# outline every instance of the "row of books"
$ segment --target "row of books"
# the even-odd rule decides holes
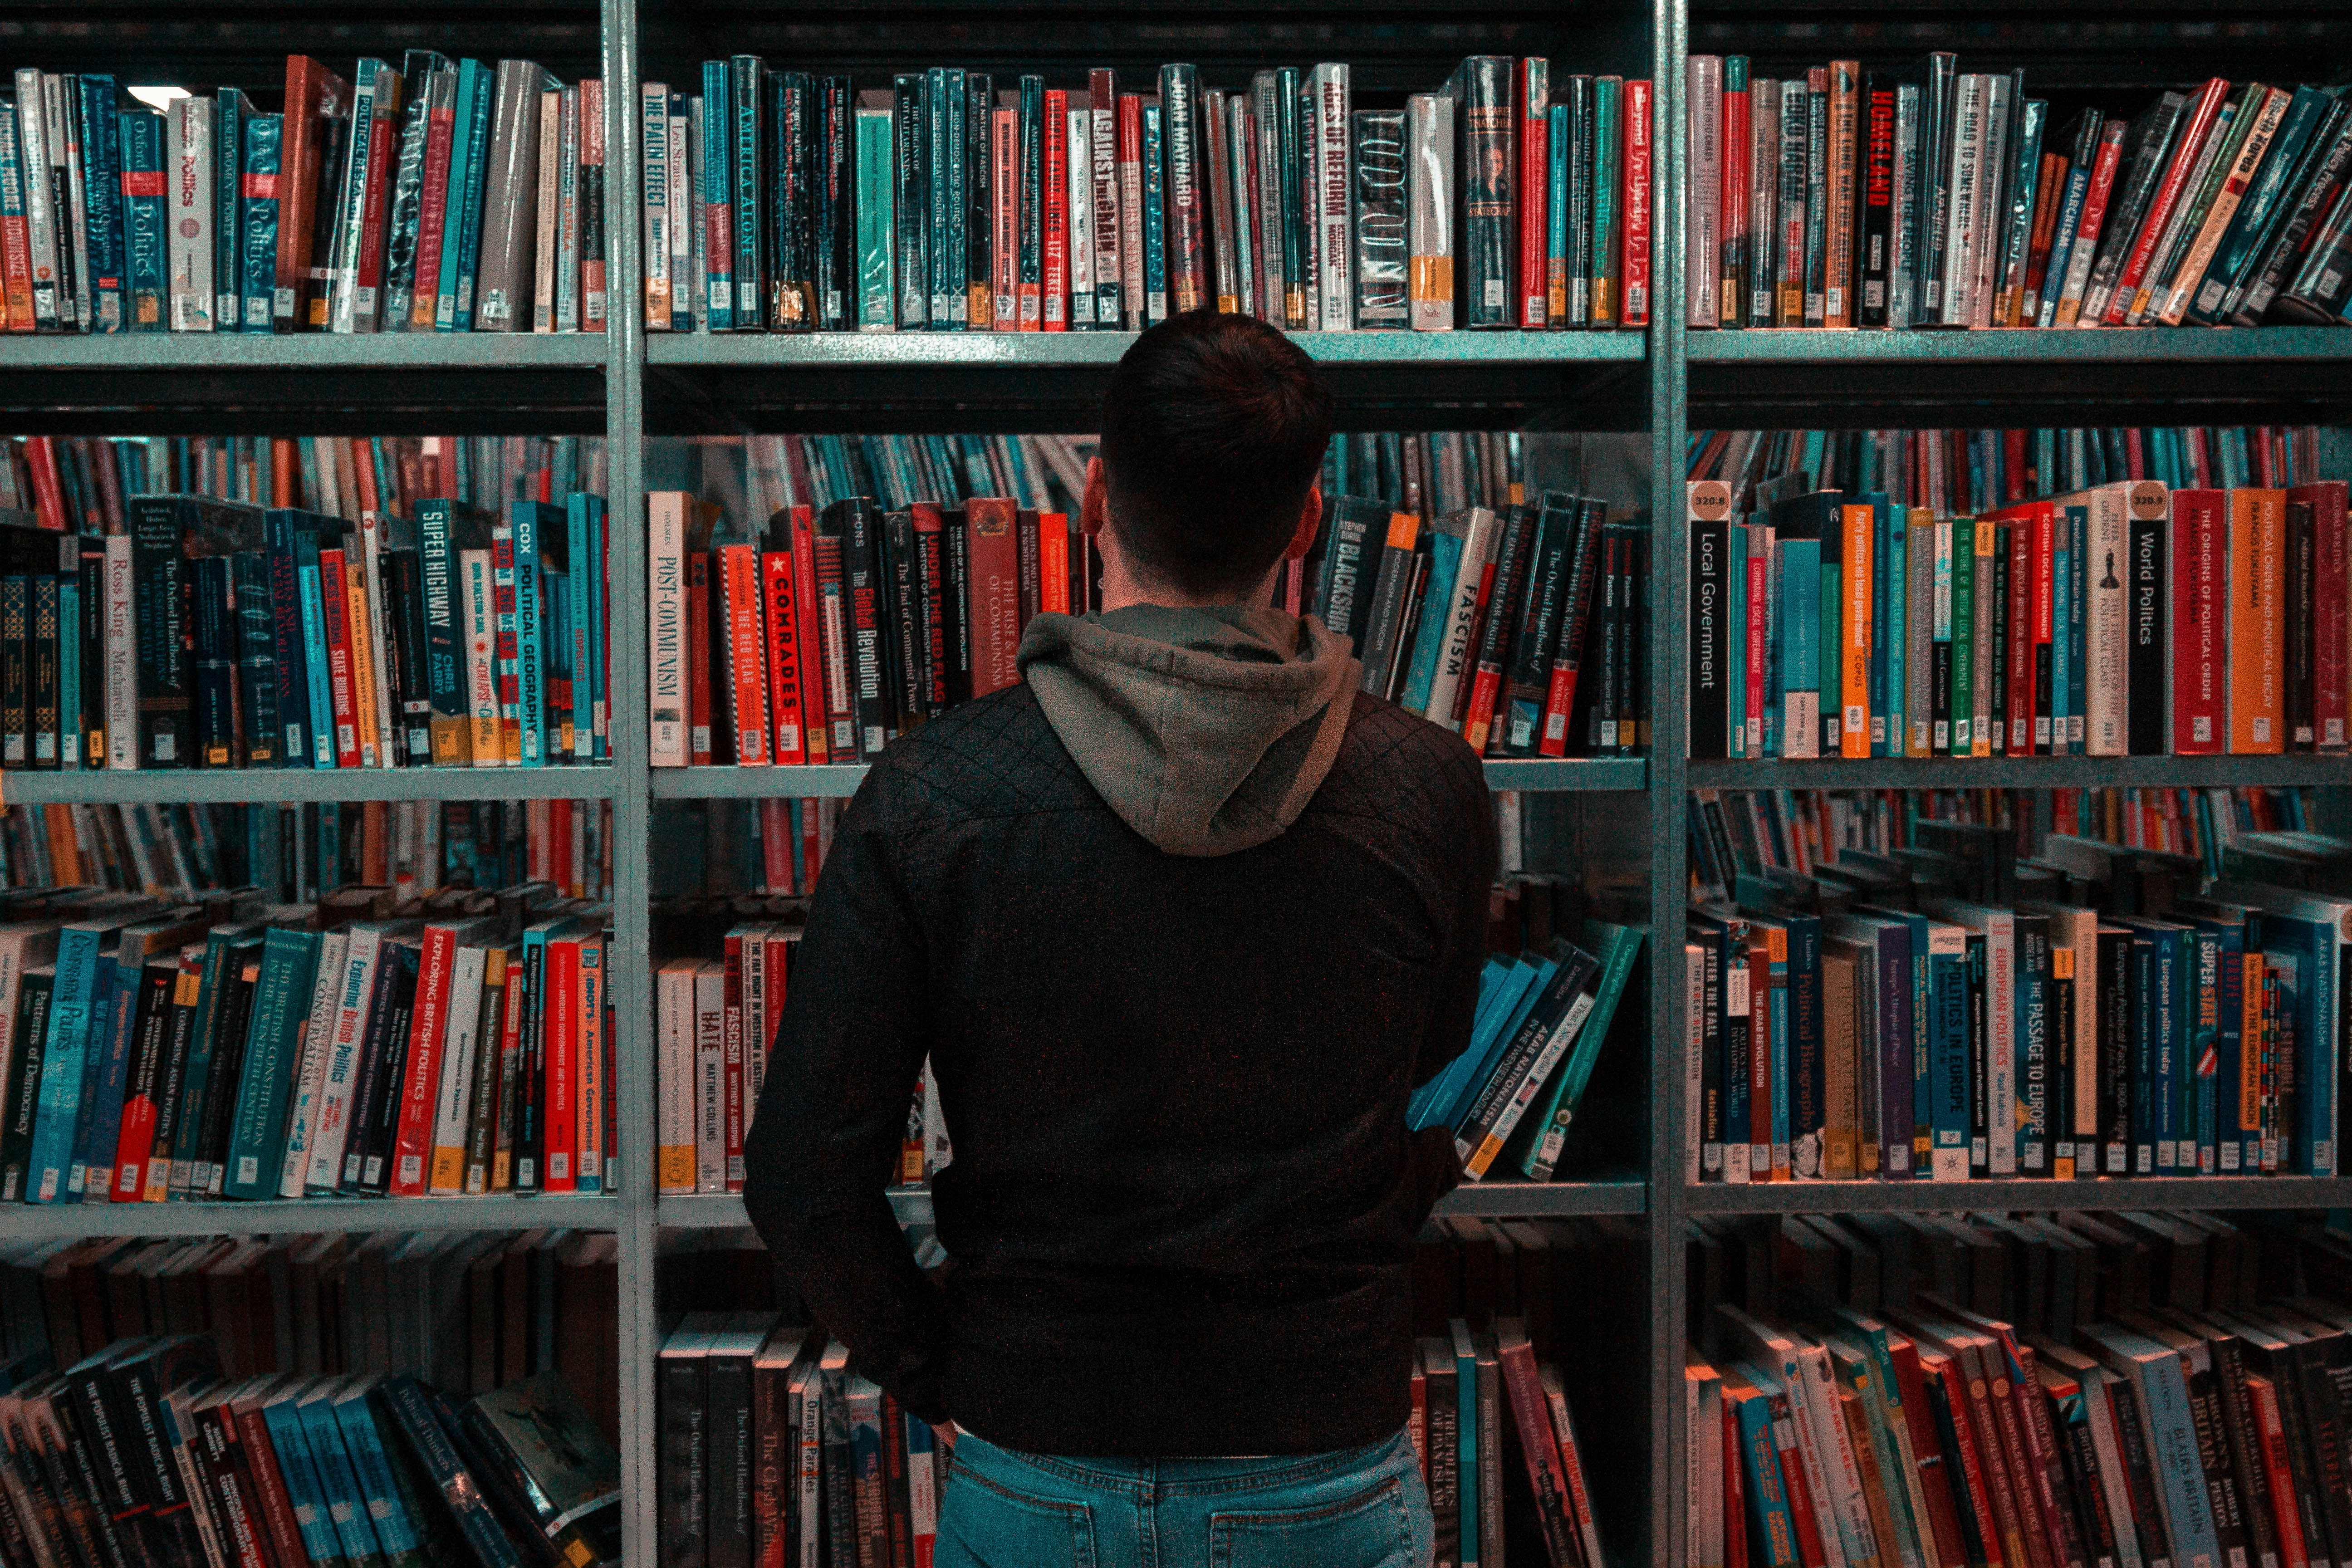
[[[460,1563],[474,1568],[529,1568],[548,1560],[549,1545],[582,1568],[620,1563],[619,1458],[557,1373],[541,1373],[463,1401],[413,1376],[227,1376],[210,1337],[185,1334],[118,1341],[58,1372],[41,1356],[0,1366],[0,1487],[15,1517],[14,1542],[34,1564],[134,1563],[194,1568],[246,1568],[259,1563]]]
[[[2034,857],[2053,833],[2194,860],[2207,878],[2254,868],[2263,877],[2286,876],[2279,851],[2290,844],[2312,841],[2313,816],[2303,790],[2247,786],[2145,789],[2108,786],[2049,790],[1691,791],[1688,805],[1693,895],[1696,902],[1728,898],[1736,878],[1783,871],[1801,877],[1838,870],[1840,853],[1852,849],[1881,854],[1934,847],[1926,840],[1948,830],[1932,824],[1961,824],[1998,830],[1986,842],[1985,857],[2005,845],[2019,856]]]
[[[127,499],[151,493],[194,494],[266,506],[296,507],[356,522],[370,510],[411,514],[425,498],[448,497],[495,511],[518,500],[548,502],[581,490],[602,494],[606,487],[605,443],[600,438],[570,437],[32,437],[0,438],[0,506],[33,511],[44,528],[100,535],[128,532]]]
[[[1192,309],[1243,312],[1291,330],[1643,327],[1650,318],[1651,90],[1647,79],[1551,72],[1544,58],[1468,57],[1439,90],[1409,95],[1402,109],[1357,110],[1347,63],[1259,70],[1233,90],[1204,87],[1193,65],[1161,65],[1148,91],[1122,90],[1116,70],[1098,68],[1068,90],[1027,73],[1001,87],[987,70],[931,67],[862,90],[852,79],[770,68],[757,55],[702,61],[698,92],[656,81],[642,86],[646,324],[651,331],[1136,331]]]
[[[706,930],[719,937],[695,944],[708,952],[667,959],[655,971],[655,1018],[657,1189],[664,1194],[741,1192],[745,1177],[743,1149],[782,1016],[804,922],[796,911],[772,922],[755,919]]]
[[[614,1025],[604,963],[608,910],[583,900],[558,900],[544,883],[487,892],[456,889],[398,904],[386,888],[344,888],[311,904],[265,907],[255,895],[216,894],[194,906],[120,894],[41,897],[39,914],[0,926],[0,1202],[79,1203],[289,1198],[335,1194],[379,1197],[617,1190]]]
[[[1732,489],[1735,510],[1746,510],[1759,484],[1793,473],[1810,476],[1805,487],[1887,494],[1907,507],[1926,507],[1939,516],[1973,516],[2043,496],[2071,493],[2126,480],[2152,479],[2174,489],[2290,488],[2319,479],[2316,426],[1852,430],[1706,430],[1691,432],[1686,447],[1685,478],[1725,481]]]
[[[1705,1321],[1686,1354],[1682,1419],[1694,1474],[1685,1504],[1692,1565],[1838,1562],[2308,1563],[2337,1560],[2352,1532],[2352,1492],[2340,1471],[2346,1417],[2334,1377],[2347,1355],[2347,1238],[2337,1230],[2249,1229],[2209,1215],[2059,1213],[1790,1218],[1771,1233],[1694,1224],[1689,1250],[1723,1288],[1697,1299]]]
[[[1479,1000],[1470,1040],[1444,1069],[1414,1092],[1408,1108],[1408,1127],[1416,1131],[1439,1125],[1450,1129],[1465,1179],[1478,1182],[1499,1168],[1514,1168],[1528,1180],[1549,1181],[1558,1169],[1577,1112],[1647,934],[1642,928],[1588,919],[1578,925],[1574,941],[1559,933],[1541,948],[1494,953],[1482,968]],[[1638,1032],[1640,1021],[1629,1014],[1629,1032]]]
[[[614,1301],[616,1247],[611,1233],[544,1229],[187,1237],[62,1238],[13,1243],[0,1252],[0,1338],[7,1359],[46,1356],[53,1365],[71,1365],[114,1342],[150,1336],[209,1334],[226,1378],[269,1374],[417,1376],[461,1396],[486,1394],[536,1373],[560,1372],[607,1438],[615,1432]]]
[[[362,57],[349,80],[306,56],[287,58],[281,113],[260,113],[240,89],[171,95],[161,112],[132,98],[111,75],[15,71],[15,98],[0,119],[0,188],[9,240],[0,250],[0,294],[8,331],[604,331],[607,233],[603,83],[591,78],[568,88],[527,60],[453,62],[434,50],[410,49],[397,63]]]
[[[1702,757],[2275,754],[2344,750],[2352,712],[2352,600],[2343,480],[2282,488],[2172,489],[2154,480],[2128,481],[1948,520],[1892,501],[1885,492],[1807,491],[1794,472],[1755,487],[1753,511],[1736,512],[1725,481],[1690,482],[1690,754]]]
[[[730,846],[740,846],[739,864],[729,868],[733,874],[726,879],[748,883],[748,891],[774,896],[805,898],[813,895],[845,802],[837,797],[796,797],[742,803],[745,833],[719,839]]]
[[[1817,1178],[1884,1180],[2334,1173],[2345,1029],[2347,900],[2323,889],[2345,885],[2346,846],[2283,834],[2275,851],[2210,885],[2191,861],[2053,834],[2032,860],[2013,859],[1999,827],[1920,821],[1915,847],[1882,852],[1841,848],[1835,868],[1738,874],[1730,898],[1696,905],[1687,918],[1685,956],[1688,1179],[1736,1183]],[[1700,822],[1716,864],[1732,863],[1730,814],[1706,810]],[[2266,879],[2248,872],[2283,863],[2288,877]]]
[[[446,498],[421,501],[414,517],[363,510],[357,525],[330,515],[168,493],[131,498],[128,532],[102,536],[57,532],[24,522],[0,527],[0,764],[31,768],[520,766],[608,762],[606,537],[603,497],[574,492],[562,507],[518,500],[504,520]]]
[[[1936,51],[1907,71],[1864,70],[1860,60],[1835,60],[1784,79],[1752,75],[1747,57],[1695,55],[1687,60],[1686,126],[1692,181],[1685,214],[1686,323],[1693,328],[2078,328],[2339,321],[2352,298],[2352,203],[2343,195],[2352,163],[2352,111],[2334,89],[2209,79],[2193,90],[2168,90],[2133,119],[2086,107],[2063,124],[2050,123],[2050,102],[2027,96],[2025,72],[1960,73],[1955,54]]]

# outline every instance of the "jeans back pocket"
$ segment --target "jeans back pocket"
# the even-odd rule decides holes
[[[934,1554],[934,1568],[1096,1568],[1097,1561],[1091,1510],[1086,1504],[1031,1497],[1001,1485],[965,1463],[953,1466],[942,1502]]]
[[[1328,1503],[1301,1509],[1214,1512],[1209,1516],[1211,1568],[1416,1568],[1412,1528],[1402,1479],[1391,1474],[1359,1494]]]

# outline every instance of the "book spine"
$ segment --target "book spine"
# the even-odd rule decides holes
[[[1044,91],[1036,150],[1041,163],[1034,183],[1024,175],[1024,194],[1034,187],[1039,203],[1036,223],[1039,247],[1039,306],[1037,330],[1064,332],[1072,327],[1071,300],[1076,237],[1073,227],[1082,204],[1075,203],[1072,155],[1082,148],[1082,141],[1074,134],[1068,91],[1059,89]],[[1024,78],[1024,110],[1030,79]],[[1024,249],[1029,214],[1024,210]]]
[[[1461,63],[1454,89],[1462,141],[1457,167],[1461,194],[1457,288],[1462,300],[1460,324],[1474,328],[1507,327],[1516,316],[1509,304],[1515,287],[1512,95],[1507,58],[1475,55]]]
[[[1652,267],[1652,163],[1654,142],[1652,83],[1644,79],[1629,79],[1624,84],[1622,186],[1619,206],[1622,215],[1621,266],[1622,306],[1619,323],[1627,328],[1645,327],[1649,323]]]
[[[194,95],[173,101],[167,117],[166,173],[169,183],[166,204],[169,322],[174,331],[214,331],[219,299],[215,274],[216,257],[215,206],[220,186],[215,169],[226,149],[217,140],[217,101]]]
[[[1516,178],[1517,246],[1517,325],[1527,330],[1544,330],[1549,323],[1549,269],[1546,200],[1549,192],[1550,158],[1548,139],[1550,102],[1548,60],[1538,56],[1517,60],[1513,75],[1517,153]]]
[[[1093,321],[1104,328],[1116,331],[1128,323],[1128,314],[1121,301],[1127,227],[1122,220],[1122,191],[1119,164],[1118,105],[1116,74],[1107,68],[1089,71],[1089,152],[1096,304]]]
[[[1146,249],[1148,237],[1157,237],[1160,219],[1156,209],[1147,205],[1145,142],[1146,118],[1141,96],[1126,92],[1119,97],[1116,111],[1117,181],[1119,208],[1119,278],[1123,311],[1118,323],[1129,331],[1141,331],[1155,321],[1153,303],[1146,292],[1152,269]],[[1164,291],[1158,310],[1165,312]],[[1150,160],[1155,173],[1158,160]],[[1149,183],[1157,185],[1156,174]]]
[[[1441,94],[1417,94],[1409,98],[1406,113],[1406,194],[1410,322],[1414,331],[1451,331],[1455,321],[1454,196],[1454,100]],[[1266,129],[1261,124],[1253,127],[1261,137]]]
[[[1720,57],[1693,54],[1686,61],[1685,134],[1688,150],[1690,187],[1685,216],[1686,324],[1694,329],[1713,329],[1720,322],[1723,62]]]
[[[1058,190],[1065,177],[1058,156],[1048,160],[1048,143],[1062,153],[1061,119],[1047,116],[1042,76],[1025,75],[1019,79],[1017,106],[1013,112],[1012,144],[1003,152],[1013,196],[1012,246],[1018,251],[1010,270],[1019,331],[1038,331],[1044,329],[1045,229],[1047,193]],[[1048,124],[1055,127],[1054,135],[1047,135]]]
[[[1861,66],[1857,60],[1839,60],[1829,66],[1828,140],[1824,324],[1833,329],[1856,326],[1855,284],[1858,245],[1856,224],[1857,163],[1863,110]]]
[[[1865,329],[1901,324],[1890,321],[1891,284],[1895,273],[1895,240],[1897,145],[1898,89],[1892,79],[1873,72],[1864,79],[1858,277],[1855,325]]]
[[[1363,110],[1353,114],[1355,271],[1357,279],[1356,324],[1363,328],[1402,329],[1411,326],[1409,307],[1406,129],[1404,112]]]

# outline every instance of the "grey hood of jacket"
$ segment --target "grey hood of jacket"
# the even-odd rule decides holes
[[[1043,613],[1031,619],[1018,651],[1018,665],[1056,735],[1104,801],[1137,832],[1166,853],[1205,858],[1234,853],[1276,838],[1297,818],[1332,766],[1346,730],[1362,668],[1347,642],[1319,623],[1262,605],[1179,608],[1143,605],[1084,617]]]

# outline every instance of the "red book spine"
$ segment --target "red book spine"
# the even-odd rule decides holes
[[[1144,245],[1144,184],[1142,174],[1142,146],[1141,96],[1135,93],[1120,93],[1116,107],[1117,184],[1120,228],[1118,247],[1123,328],[1139,331],[1152,323],[1147,302]]]
[[[346,607],[345,552],[340,549],[320,551],[320,563],[323,616],[329,646],[330,689],[338,769],[360,767],[352,676],[352,654]]]
[[[1042,613],[1070,614],[1068,515],[1055,512],[1038,513],[1039,605]]]
[[[767,765],[771,760],[768,748],[766,685],[759,603],[758,554],[755,545],[728,544],[719,550],[731,713],[738,765]]]
[[[925,638],[925,668],[929,678],[922,697],[928,717],[943,713],[948,704],[948,674],[947,627],[940,596],[945,588],[946,566],[943,539],[944,521],[940,507],[920,501],[910,508],[910,521],[918,558],[918,588],[925,599],[919,620]]]
[[[2009,523],[2010,560],[2009,563],[2005,710],[2008,753],[2011,757],[2032,754],[2034,684],[2032,671],[2034,640],[2032,617],[2033,595],[2033,534],[2030,521],[2020,515]]]
[[[774,763],[793,766],[806,762],[798,660],[799,642],[794,590],[794,563],[788,550],[769,550],[759,555],[766,624],[765,627]]]
[[[581,937],[557,937],[548,942],[545,960],[545,998],[541,1012],[541,1059],[543,1063],[544,1156],[542,1191],[571,1192],[577,1190],[578,1079],[580,962]]]
[[[1544,330],[1548,320],[1548,290],[1546,199],[1549,189],[1548,121],[1549,118],[1548,60],[1539,57],[1520,59],[1515,84],[1518,112],[1517,220],[1522,328]]]
[[[2288,501],[2311,506],[2315,537],[2312,688],[2315,727],[2320,751],[2341,751],[2351,739],[2352,661],[2352,626],[2347,626],[2347,616],[2352,616],[2352,560],[2347,560],[2346,480],[2332,480],[2294,487],[2287,491]]]
[[[2309,1559],[2303,1531],[2295,1486],[2283,1426],[2283,1415],[2273,1383],[2263,1375],[2249,1374],[2244,1382],[2252,1410],[2260,1461],[2265,1471],[2282,1568],[2309,1568]]]
[[[1067,163],[1068,93],[1055,89],[1045,93],[1042,185],[1042,331],[1067,331],[1069,281]]]
[[[455,930],[446,925],[426,926],[414,1005],[390,1190],[394,1196],[424,1196],[432,1150],[446,1025],[449,1009],[449,988],[457,945]]]
[[[1929,1527],[1936,1545],[1936,1561],[1956,1566],[1967,1561],[1954,1489],[1956,1483],[1927,1405],[1925,1377],[1915,1345],[1908,1339],[1891,1336],[1888,1343],[1919,1481],[1927,1500]]]
[[[1533,1350],[1522,1330],[1506,1333],[1499,1349],[1500,1370],[1536,1505],[1537,1516],[1550,1560],[1559,1563],[1577,1561],[1578,1550],[1566,1479],[1552,1431],[1549,1405],[1539,1382]]]
[[[1722,1411],[1724,1542],[1726,1563],[1737,1568],[1745,1568],[1749,1562],[1747,1542],[1742,1450],[1737,1406],[1727,1397]]]
[[[817,617],[817,593],[814,545],[814,514],[811,506],[793,506],[790,513],[791,541],[795,605],[794,631],[797,647],[798,692],[805,761],[821,765],[830,758],[823,688],[824,667]]]
[[[28,221],[21,209],[16,214],[0,218],[0,293],[5,293],[6,331],[31,333],[35,329],[35,310],[33,305]]]
[[[231,1405],[218,1407],[232,1419],[258,1496],[263,1521],[280,1568],[307,1562],[293,1503],[287,1488],[258,1403],[240,1411]]]
[[[1828,1562],[1820,1531],[1820,1522],[1798,1443],[1792,1414],[1795,1401],[1802,1396],[1784,1386],[1767,1400],[1773,1415],[1772,1430],[1777,1450],[1786,1503],[1795,1530],[1798,1559],[1801,1568],[1811,1568]]]
[[[688,685],[689,700],[689,764],[708,766],[712,763],[712,733],[711,687],[712,645],[710,633],[709,557],[708,552],[690,552],[687,559],[686,617],[688,627]]]
[[[2173,700],[2171,750],[2176,754],[2216,754],[2226,749],[2226,684],[2230,661],[2225,643],[2228,526],[2226,493],[2217,489],[2179,489],[2170,491],[2172,576]]]
[[[2035,508],[2032,521],[2032,697],[2033,717],[2032,750],[2039,754],[2049,754],[2053,752],[2053,649],[2055,626],[2054,581],[2054,539],[2056,521],[2053,507],[2046,503]]]
[[[433,110],[428,119],[423,184],[419,209],[415,290],[409,323],[414,330],[427,331],[434,329],[441,253],[446,232],[451,142],[454,132],[454,107]]]
[[[1019,199],[1021,187],[1015,110],[999,107],[990,114],[992,237],[992,256],[994,331],[1019,331]]]
[[[726,1182],[728,1192],[741,1192],[744,1179],[743,1140],[745,1126],[744,1023],[742,981],[742,927],[729,931],[724,939],[723,1020],[723,1115]]]
[[[764,798],[758,803],[762,868],[762,892],[795,892],[792,871],[793,842],[786,829],[789,823],[788,801]]]
[[[37,518],[41,527],[55,531],[65,531],[68,526],[62,489],[51,437],[29,437],[25,443],[25,454],[34,492]]]
[[[1951,1483],[1958,1506],[1967,1509],[1975,1521],[1979,1539],[1991,1546],[2004,1543],[1992,1493],[1989,1489],[1985,1458],[1979,1455],[1977,1434],[1969,1406],[1969,1384],[1958,1364],[1950,1357],[1921,1357],[1923,1365],[1941,1382],[1952,1418],[1959,1472]],[[2011,1563],[2008,1568],[2027,1568],[2023,1563]]]
[[[1628,79],[1623,86],[1623,181],[1620,202],[1622,235],[1621,274],[1624,284],[1621,324],[1629,328],[1647,326],[1649,320],[1652,237],[1653,94],[1651,82],[1645,79]]]
[[[2028,453],[2025,430],[2019,428],[2003,431],[2003,493],[2001,504],[2005,506],[2016,505],[2026,500],[2030,492],[2028,483]]]
[[[2047,265],[2053,246],[2056,217],[2062,197],[2061,192],[2070,174],[2067,158],[2053,153],[2044,153],[2041,161],[2037,200],[2021,300],[2021,313],[2011,316],[2009,325],[2033,325],[2037,322],[2025,320],[2021,311],[2033,309],[2032,301],[2038,301],[2044,285]]]
[[[819,817],[822,802],[814,798],[802,800],[800,816],[802,849],[801,862],[805,868],[805,891],[813,893],[821,868],[824,850],[829,841],[829,836],[821,828]]]
[[[375,121],[370,139],[370,149],[363,197],[360,247],[354,285],[355,310],[362,320],[373,324],[378,317],[378,300],[385,258],[384,227],[396,140],[396,95],[379,91],[374,100]],[[379,77],[379,81],[398,79],[388,71]]]
[[[1538,756],[1565,756],[1569,719],[1572,710],[1593,592],[1601,531],[1598,526],[1588,526],[1579,541],[1562,614],[1560,629],[1550,669],[1538,752]]]
[[[1734,91],[1727,88],[1722,94],[1721,169],[1717,232],[1722,239],[1722,253],[1727,263],[1744,256],[1748,252],[1752,177],[1751,92],[1745,87]],[[1750,298],[1735,277],[1720,291],[1719,318],[1724,325],[1739,325],[1746,318]]]
[[[829,731],[829,754],[846,763],[856,761],[857,749],[851,694],[848,646],[849,631],[842,541],[839,535],[818,532],[813,542],[813,560],[818,596],[814,603],[821,638],[824,709]]]
[[[2141,226],[2123,273],[2102,317],[2107,324],[2121,325],[2132,310],[2158,244],[2188,183],[2199,153],[2211,130],[2231,83],[2217,77],[2207,81],[2200,90],[2184,132],[2175,144],[2164,178]]]
[[[976,699],[1013,684],[1020,679],[1015,659],[1020,636],[1020,566],[1013,501],[1002,498],[974,498],[967,501],[969,603],[967,624],[971,650],[972,696]]]
[[[782,933],[782,928],[772,928],[765,940],[763,1002],[758,1038],[764,1049],[774,1041],[784,1006],[791,955],[798,943]],[[814,805],[804,805],[803,816],[814,816]]]

